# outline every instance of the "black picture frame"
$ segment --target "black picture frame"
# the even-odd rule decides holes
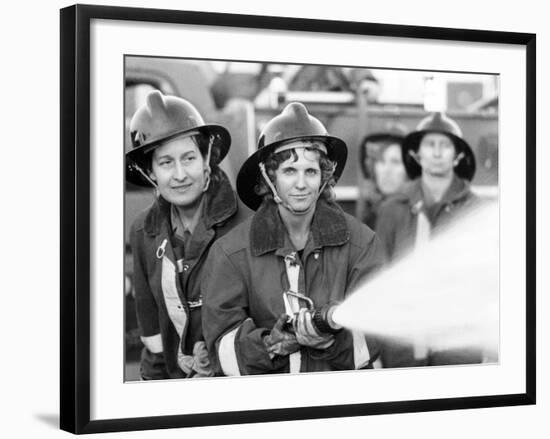
[[[61,143],[60,159],[61,179],[61,236],[60,309],[61,320],[60,423],[62,429],[77,434],[211,425],[298,420],[329,417],[344,417],[382,414],[535,404],[536,398],[536,332],[535,294],[536,236],[535,175],[536,105],[536,38],[535,34],[321,20],[136,8],[77,5],[61,9],[60,30],[60,98],[61,106],[60,121]],[[497,43],[524,46],[526,50],[526,156],[527,160],[526,231],[526,320],[525,393],[503,395],[326,406],[216,413],[188,414],[120,419],[90,420],[90,279],[90,133],[90,22],[96,19],[185,24],[356,35],[365,35],[451,41]]]

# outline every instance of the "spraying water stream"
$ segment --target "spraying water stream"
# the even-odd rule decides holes
[[[478,208],[462,218],[432,240],[382,272],[357,290],[335,310],[332,319],[341,326],[367,333],[397,338],[418,345],[423,345],[429,350],[457,349],[474,347],[483,351],[485,357],[495,361],[498,357],[499,323],[499,232],[498,203],[492,202]]]

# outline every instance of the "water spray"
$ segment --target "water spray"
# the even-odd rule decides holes
[[[498,206],[496,201],[484,205],[457,219],[452,226],[438,234],[421,248],[414,251],[360,287],[343,302],[324,314],[324,320],[329,327],[343,327],[364,333],[397,339],[435,351],[449,349],[480,349],[486,359],[498,359],[499,331],[499,233]]]

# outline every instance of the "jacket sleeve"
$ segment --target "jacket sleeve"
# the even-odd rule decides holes
[[[162,338],[160,332],[157,304],[150,289],[146,273],[146,269],[143,258],[145,249],[143,243],[143,239],[140,239],[140,232],[133,225],[131,231],[130,236],[130,240],[133,256],[133,279],[135,295],[136,311],[138,325],[140,333],[140,337],[145,347],[141,359],[141,375],[143,379],[161,379],[168,378],[168,373],[165,366]]]
[[[211,249],[207,260],[205,264],[201,287],[203,298],[203,312],[202,316],[203,332],[211,360],[217,375],[225,375],[229,376],[283,372],[288,370],[288,357],[276,356],[271,359],[263,342],[263,337],[269,334],[271,328],[257,327],[255,321],[248,315],[248,286],[242,273],[225,253],[217,241]]]
[[[377,340],[356,331],[342,329],[335,337],[335,343],[324,351],[310,352],[312,357],[326,360],[336,369],[359,369],[371,367],[372,363],[378,358],[380,349]],[[350,268],[348,272],[348,277],[346,295],[353,293],[355,289],[382,267],[384,259],[380,244],[376,236],[371,231],[368,235],[364,235],[359,245],[352,244],[350,255]]]
[[[335,335],[335,342],[328,348],[324,350],[319,350],[308,348],[308,353],[313,359],[326,361],[336,370],[351,370],[369,368],[374,361],[378,358],[379,350],[374,339],[370,340],[360,333],[345,329],[343,329]]]

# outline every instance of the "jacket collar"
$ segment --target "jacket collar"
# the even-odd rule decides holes
[[[236,196],[225,173],[220,170],[221,180],[217,183],[211,182],[210,186],[205,195],[206,197],[203,204],[203,210],[202,219],[207,229],[211,229],[214,225],[222,223],[227,220],[235,214],[238,208]],[[144,228],[146,232],[151,235],[158,235],[166,223],[170,222],[170,208],[171,204],[163,198],[159,196],[146,216]]]
[[[417,210],[421,209],[424,203],[424,195],[421,178],[417,178],[410,183],[404,191],[404,193],[394,196],[404,202],[408,202],[412,210]],[[443,196],[442,200],[439,203],[443,205],[454,203],[468,196],[471,190],[468,182],[454,175],[451,184]]]
[[[285,247],[286,228],[280,217],[276,203],[271,200],[265,200],[252,218],[250,236],[251,250],[254,256],[259,256]],[[310,229],[313,248],[342,245],[349,240],[350,233],[346,223],[344,213],[336,203],[318,200]]]

